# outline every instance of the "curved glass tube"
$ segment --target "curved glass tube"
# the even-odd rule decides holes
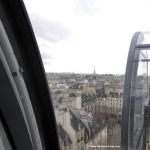
[[[144,36],[144,34],[140,32],[136,32],[138,33],[135,33],[132,39],[128,56],[126,71],[124,87],[123,105],[122,118],[121,145],[123,150],[137,149],[141,149],[142,150],[145,146],[144,131],[144,126],[145,122],[144,117],[145,113],[145,108],[149,103],[148,72],[148,63],[149,59],[148,58],[148,54],[147,50],[149,49],[149,44],[146,43]]]

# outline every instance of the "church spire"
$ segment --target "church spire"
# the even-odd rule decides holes
[[[94,65],[94,71],[93,73],[95,76],[96,72],[95,67]]]

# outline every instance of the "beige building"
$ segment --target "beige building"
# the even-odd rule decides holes
[[[66,108],[65,108],[55,111],[56,119],[59,124],[63,127],[63,129],[67,131],[72,142],[72,149],[70,150],[85,150],[84,135],[84,131],[85,129],[81,122],[72,114],[70,109]]]
[[[60,124],[56,127],[58,127],[59,139],[60,146],[60,150],[72,150],[72,145],[73,147],[72,142],[68,133],[67,134],[67,130],[66,132]]]
[[[113,90],[108,93],[107,97],[101,98],[99,99],[99,103],[98,105],[100,110],[105,111],[106,111],[117,114],[121,114],[122,112],[122,106],[123,100],[122,98],[123,94],[122,90],[118,89],[120,90]]]
[[[56,119],[59,125],[61,125],[64,130],[67,131],[69,137],[71,142],[68,142],[67,146],[65,147],[64,141],[61,141],[63,139],[60,139],[61,142],[61,146],[65,148],[67,147],[71,147],[71,150],[84,150],[91,145],[106,144],[107,140],[107,127],[104,125],[100,125],[95,122],[91,116],[90,116],[84,111],[80,109],[70,108],[71,109],[66,108],[63,108],[55,110]]]
[[[71,94],[67,97],[66,98],[62,98],[62,104],[61,102],[62,105],[67,107],[68,108],[72,108],[81,109],[81,95],[79,94],[73,94],[75,93]]]

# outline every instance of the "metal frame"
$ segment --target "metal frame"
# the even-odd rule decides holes
[[[131,107],[131,101],[130,97],[131,97],[132,80],[135,75],[136,77],[138,65],[136,68],[134,68],[134,62],[136,47],[138,38],[140,34],[140,32],[136,32],[133,37],[131,41],[130,48],[129,50],[127,63],[126,70],[124,85],[123,101],[122,116],[122,121],[121,138],[121,150],[127,150],[129,149],[130,141],[129,134],[130,130],[132,132],[130,127],[129,126],[130,122],[129,121],[131,116],[130,115],[130,111],[133,111]],[[134,69],[136,70],[134,72],[133,69]],[[138,55],[137,57],[139,57]]]
[[[55,150],[59,149],[59,144],[57,132],[57,129],[52,102],[46,77],[42,61],[40,54],[30,22],[22,0],[0,0],[0,19],[2,22],[10,43],[12,47],[13,51],[13,55],[15,55],[17,62],[22,69],[12,72],[6,72],[11,69],[9,65],[5,65],[1,60],[0,62],[1,76],[1,83],[7,83],[7,88],[1,86],[0,98],[3,97],[0,102],[0,111],[2,115],[13,149],[21,150],[20,149],[31,150],[40,148],[34,136],[37,132],[32,128],[32,117],[26,113],[24,114],[22,110],[26,108],[29,109],[25,105],[23,109],[19,103],[18,104],[17,97],[15,91],[19,90],[19,88],[14,88],[12,82],[19,71],[19,75],[24,81],[25,86],[27,90],[31,103],[29,108],[33,108],[35,119],[35,124],[37,124],[41,145],[43,150],[49,149],[53,149]],[[10,58],[5,57],[7,64],[9,59]],[[6,91],[9,91],[8,95],[6,95]],[[2,47],[3,53],[5,51]]]
[[[141,50],[149,50],[150,48],[150,44],[142,44],[141,41],[144,37],[142,33],[143,32],[136,32],[133,37],[131,41],[128,57],[126,68],[125,78],[124,85],[123,106],[122,111],[122,120],[121,139],[121,150],[128,150],[137,149],[143,150],[144,146],[143,144],[144,144],[143,138],[144,138],[143,134],[144,130],[144,121],[143,124],[141,124],[143,127],[142,133],[140,134],[140,138],[138,141],[134,141],[134,114],[134,101],[136,100],[135,97],[135,90],[132,89],[136,87],[136,80],[139,62],[139,55]],[[149,59],[145,58],[145,60],[140,60],[143,62],[147,62],[147,79],[145,80],[148,80],[148,63]],[[136,148],[133,146],[137,145],[137,147]],[[134,143],[137,142],[136,144]]]

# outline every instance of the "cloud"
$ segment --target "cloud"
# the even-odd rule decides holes
[[[38,37],[36,37],[39,47],[42,58],[44,65],[51,65],[51,64],[53,60],[52,52],[51,43],[50,45],[48,41]]]
[[[76,7],[76,11],[79,13],[85,13],[89,15],[92,15],[98,12],[98,10],[96,6],[96,4],[97,0],[74,0]]]
[[[42,17],[36,15],[30,14],[30,18],[36,35],[37,37],[41,38],[50,42],[56,42],[67,39],[70,35],[71,35],[69,31],[59,23],[57,22],[48,20],[48,19],[49,18],[45,19]]]
[[[56,46],[56,43],[67,40],[71,35],[71,34],[62,24],[55,21],[51,21],[47,18],[41,17],[40,15],[36,15],[33,13],[31,13],[30,16],[31,21],[36,37],[39,47],[42,58],[44,65],[45,69],[48,70],[48,69],[50,70],[52,63],[54,59],[53,55],[54,51],[54,47]]]

